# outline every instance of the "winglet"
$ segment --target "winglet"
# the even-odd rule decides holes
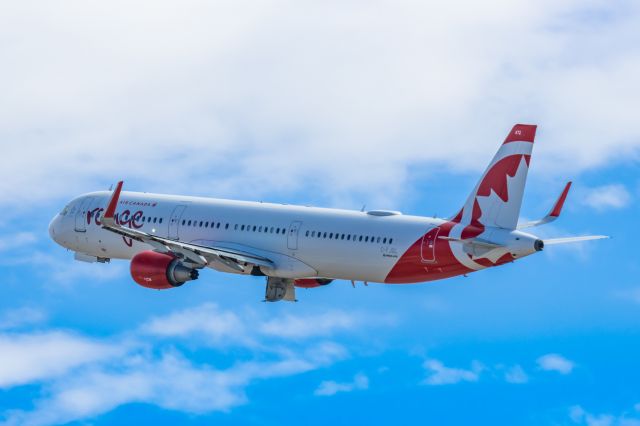
[[[549,214],[550,217],[554,217],[555,218],[559,217],[565,201],[567,197],[569,191],[572,184],[571,180],[566,185],[563,191]]]
[[[107,222],[113,221],[115,212],[119,199],[123,185],[123,181],[119,181],[115,189],[112,194],[108,204],[108,206],[102,218],[103,223],[106,219]]]

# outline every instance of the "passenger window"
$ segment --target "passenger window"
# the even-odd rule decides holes
[[[238,226],[240,225],[236,224],[234,226],[234,230],[238,230]]]
[[[160,217],[158,221],[161,225],[163,219],[161,218]]]
[[[305,236],[308,237],[309,237],[309,231],[306,231]]]
[[[191,226],[191,222],[193,221],[189,220],[188,222],[188,226]]]
[[[153,223],[156,223],[157,222],[157,218],[155,216],[153,219]]]
[[[347,236],[347,241],[349,241],[351,237],[351,236],[349,233]]]
[[[200,227],[204,226],[203,225],[203,221],[200,221],[199,226]]]
[[[327,233],[325,232],[324,231],[323,238],[326,238],[327,237]]]
[[[182,220],[182,224],[184,227],[185,223],[185,220]]]
[[[344,240],[345,238],[345,234],[341,234],[341,240]]]
[[[230,228],[229,227],[229,223],[226,223],[225,228],[226,229]]]
[[[244,231],[245,227],[245,225],[241,225],[241,229],[239,230]]]
[[[383,244],[386,244],[387,240],[386,236],[383,240]]]
[[[379,237],[378,236],[376,242],[379,243],[380,243],[381,238]]]
[[[392,238],[390,239],[389,240],[389,244],[392,244],[393,240]]]
[[[259,226],[258,231],[258,232],[262,232],[262,226]]]
[[[256,226],[253,226],[252,230],[254,231],[252,232],[255,232],[257,228]]]
[[[216,229],[219,229],[221,224],[221,222],[218,222],[216,225]]]

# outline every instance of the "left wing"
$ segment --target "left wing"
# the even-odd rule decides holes
[[[101,219],[102,227],[112,232],[152,246],[157,252],[175,255],[192,263],[200,269],[213,263],[219,262],[238,272],[242,273],[254,266],[274,267],[274,263],[269,259],[246,252],[225,248],[210,247],[176,241],[118,225],[115,220],[115,213],[124,181],[119,181],[110,199],[104,215]]]

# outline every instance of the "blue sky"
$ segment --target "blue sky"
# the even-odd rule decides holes
[[[0,75],[0,138],[4,150],[0,176],[0,284],[0,418],[5,424],[32,425],[155,422],[159,424],[379,424],[640,425],[640,283],[636,249],[640,190],[640,132],[637,127],[640,93],[640,10],[634,2],[530,1],[453,3],[379,2],[235,2],[43,3],[35,1],[11,5],[1,17],[2,53],[8,64]],[[263,280],[204,271],[200,279],[179,289],[157,292],[138,287],[130,278],[126,261],[97,266],[74,262],[72,255],[48,240],[47,223],[70,198],[125,178],[127,189],[332,206],[397,209],[410,214],[447,216],[457,211],[514,122],[538,123],[539,130],[521,216],[532,219],[544,216],[568,179],[575,182],[560,220],[539,230],[543,237],[605,233],[613,238],[567,247],[555,246],[514,264],[440,282],[417,285],[352,285],[339,281],[319,289],[298,291],[299,303],[262,304]]]

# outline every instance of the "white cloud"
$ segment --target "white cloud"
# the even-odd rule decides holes
[[[15,424],[35,426],[65,423],[102,414],[124,404],[135,402],[149,403],[164,408],[196,413],[229,409],[246,401],[241,386],[247,379],[233,370],[218,371],[205,367],[196,367],[177,354],[165,354],[158,359],[144,356],[139,357],[131,356],[109,367],[97,366],[66,377],[53,385],[50,398],[36,402],[36,409],[31,412],[12,412],[6,424]]]
[[[588,412],[580,405],[577,405],[569,408],[569,416],[572,421],[577,424],[589,426],[640,426],[640,418],[636,417],[636,415],[628,413],[624,413],[617,415],[607,413],[603,414],[595,414]]]
[[[67,290],[74,287],[79,283],[86,287],[87,283],[102,282],[112,280],[118,277],[129,276],[128,265],[122,262],[115,262],[107,264],[93,263],[88,263],[74,260],[72,252],[68,250],[64,251],[57,248],[50,252],[38,250],[31,251],[28,256],[21,254],[13,254],[0,258],[0,265],[6,265],[10,266],[25,265],[29,266],[36,264],[40,266],[37,272],[43,275],[48,280],[54,281],[58,284],[57,289]]]
[[[18,328],[27,325],[31,325],[43,322],[47,317],[46,313],[37,309],[27,307],[6,310],[0,317],[0,330]]]
[[[16,249],[31,245],[37,241],[35,234],[31,232],[20,232],[15,234],[5,235],[0,238],[0,252],[11,250],[16,250]]]
[[[564,375],[571,373],[575,366],[573,362],[558,354],[547,354],[537,359],[538,366],[541,370],[550,371],[554,371]]]
[[[205,302],[205,304],[173,313],[169,315],[151,319],[141,327],[141,331],[164,338],[171,337],[191,337],[195,335],[202,335],[213,343],[219,343],[223,341],[243,341],[247,343],[248,338],[244,323],[235,312],[220,310],[215,304]]]
[[[521,0],[429,4],[411,1],[382,1],[372,5],[355,2],[270,1],[172,1],[43,3],[29,0],[11,3],[0,17],[0,38],[13,41],[0,46],[5,65],[0,82],[0,137],[3,141],[3,165],[0,169],[0,202],[24,208],[41,200],[68,198],[74,193],[106,187],[120,176],[128,180],[130,189],[183,192],[253,198],[302,190],[350,207],[355,196],[377,205],[394,202],[405,190],[410,166],[426,162],[458,171],[481,171],[514,121],[529,121],[541,123],[536,157],[542,170],[565,174],[601,165],[638,153],[640,131],[636,125],[640,89],[637,30],[640,8],[636,2]]]
[[[618,209],[626,207],[631,201],[631,196],[625,186],[620,184],[612,184],[593,188],[588,191],[583,200],[585,204],[597,210],[602,211],[613,209]]]
[[[152,319],[141,327],[141,331],[160,337],[181,337],[192,338],[196,336],[203,336],[212,343],[236,343],[241,342],[245,345],[256,344],[260,338],[278,338],[286,340],[302,340],[323,337],[330,337],[339,332],[353,331],[365,323],[365,316],[357,313],[333,310],[318,314],[286,314],[276,318],[264,319],[257,316],[255,312],[247,311],[241,313],[222,310],[216,305],[212,303],[207,303],[199,306],[175,312],[168,317],[164,316]],[[366,319],[366,324],[383,323],[391,321],[388,317]]]
[[[505,373],[505,379],[508,383],[521,384],[526,383],[530,380],[528,376],[524,370],[520,365],[515,365],[507,370]]]
[[[287,315],[269,320],[259,326],[260,332],[266,335],[276,336],[289,339],[302,339],[312,337],[325,336],[329,336],[338,331],[343,331],[353,329],[363,323],[360,315],[333,310],[320,314],[314,315],[310,314],[304,315]]]
[[[484,367],[479,362],[475,361],[472,364],[471,369],[467,370],[463,369],[446,367],[441,361],[433,359],[429,359],[424,362],[423,366],[428,374],[423,383],[429,385],[438,385],[455,384],[461,382],[477,382]]]
[[[477,382],[483,377],[493,378],[495,380],[504,380],[504,382],[514,384],[525,384],[530,381],[530,377],[522,366],[518,364],[512,365],[497,364],[492,366],[487,366],[478,361],[472,361],[470,369],[448,367],[442,361],[435,359],[428,359],[423,362],[423,367],[426,371],[427,375],[421,384],[432,385],[438,385],[455,384],[463,382]],[[555,371],[565,374],[570,373],[575,365],[570,361],[557,354],[548,354],[536,360],[540,370]]]
[[[65,374],[74,368],[87,363],[96,362],[110,358],[120,353],[120,348],[79,336],[60,331],[47,332],[28,334],[0,334],[0,387],[7,388],[19,385],[41,381]]]
[[[41,398],[35,400],[33,411],[21,411],[3,407],[7,425],[44,426],[91,418],[128,403],[148,403],[162,408],[198,414],[216,411],[227,411],[248,401],[244,390],[255,381],[295,375],[331,365],[350,356],[341,344],[324,340],[309,340],[286,346],[269,344],[271,336],[252,326],[265,320],[261,315],[242,316],[208,303],[149,320],[125,335],[94,339],[55,330],[38,333],[0,334],[0,387],[7,388],[25,384],[39,384]],[[177,344],[176,337],[188,338],[190,350],[206,347],[211,343],[234,347],[231,363],[222,360],[223,367],[216,366],[214,361],[197,363],[188,360]],[[352,385],[356,389],[364,389],[368,384],[367,376],[357,375]],[[347,314],[335,310],[340,317],[347,318]]]
[[[315,395],[320,396],[331,396],[341,392],[351,392],[355,390],[366,390],[369,386],[369,379],[366,375],[359,373],[354,376],[353,381],[349,382],[323,381],[314,392]]]

